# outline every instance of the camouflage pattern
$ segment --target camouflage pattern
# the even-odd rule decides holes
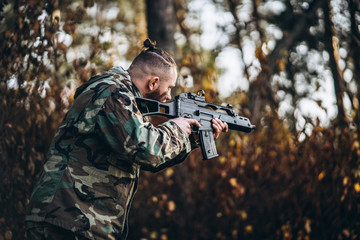
[[[28,228],[26,232],[26,239],[29,240],[87,240],[87,238],[77,235],[75,233],[65,229],[58,227],[54,225],[42,222],[42,223],[35,223],[28,222],[29,224]]]
[[[87,83],[77,89],[73,106],[69,110],[59,128],[52,142],[38,182],[33,191],[27,211],[26,222],[45,222],[74,232],[90,239],[125,239],[127,234],[127,218],[132,199],[136,191],[137,187],[140,168],[154,172],[181,162],[185,159],[192,149],[188,136],[173,121],[168,121],[156,127],[144,120],[135,102],[134,96],[142,96],[140,92],[132,82],[128,72],[119,67],[115,67],[101,75],[95,76]]]

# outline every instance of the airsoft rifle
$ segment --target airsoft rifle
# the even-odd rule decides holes
[[[213,135],[212,122],[212,118],[217,118],[228,124],[229,129],[248,133],[255,129],[255,126],[250,123],[249,119],[238,115],[233,109],[231,105],[223,106],[216,105],[205,101],[205,92],[202,90],[197,92],[197,94],[191,93],[182,93],[176,96],[173,101],[165,103],[145,98],[136,97],[136,101],[143,116],[156,115],[161,115],[170,118],[175,118],[180,117],[196,119],[202,127],[198,128],[193,127],[192,132],[198,133],[203,157],[204,160],[210,159],[218,156]]]

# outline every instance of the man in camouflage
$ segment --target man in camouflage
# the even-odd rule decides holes
[[[136,57],[127,71],[117,66],[104,73],[91,78],[88,82],[77,89],[73,106],[69,109],[52,142],[38,182],[34,189],[28,206],[26,219],[28,239],[126,239],[128,230],[127,219],[131,203],[137,187],[140,168],[154,172],[183,162],[195,146],[190,142],[191,125],[200,125],[195,119],[176,118],[155,127],[143,118],[135,101],[135,96],[151,98],[162,102],[171,99],[170,91],[175,85],[177,74],[175,62],[167,53],[146,40],[144,44],[146,48]],[[214,118],[213,123],[215,139],[223,131],[227,131],[227,125]]]

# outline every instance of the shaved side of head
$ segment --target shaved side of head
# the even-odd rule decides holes
[[[133,61],[129,68],[129,72],[131,72],[133,77],[138,79],[142,79],[147,76],[151,75],[152,76],[159,76],[160,79],[164,79],[172,69],[174,66],[176,69],[176,64],[173,58],[165,51],[159,48],[155,47],[155,43],[152,42],[147,38],[144,43],[144,49]]]

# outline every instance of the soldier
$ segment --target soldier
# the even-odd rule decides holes
[[[126,239],[128,230],[127,219],[131,203],[137,187],[140,168],[155,172],[182,162],[195,147],[190,141],[191,125],[201,126],[195,119],[175,118],[155,127],[149,122],[144,120],[135,101],[135,96],[150,98],[160,101],[171,100],[170,89],[175,86],[177,75],[176,64],[171,56],[147,39],[144,43],[144,49],[134,60],[127,71],[120,67],[115,67],[100,75],[95,76],[76,90],[74,103],[65,116],[52,142],[39,179],[34,189],[28,206],[26,219],[28,239]],[[215,139],[219,136],[220,132],[229,130],[227,124],[215,118],[213,122]]]

